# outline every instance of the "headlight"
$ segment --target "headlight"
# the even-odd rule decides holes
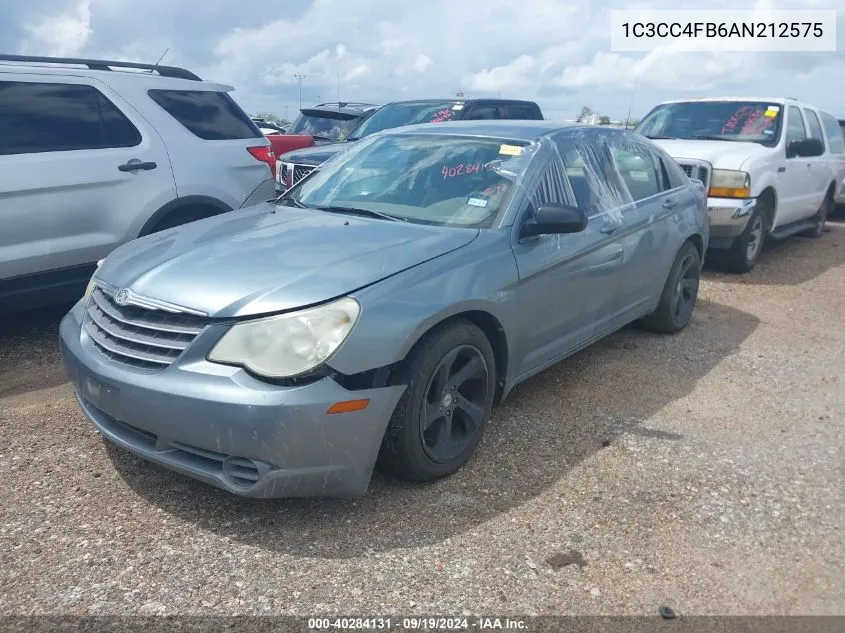
[[[225,334],[208,355],[209,361],[241,365],[262,376],[273,378],[285,378],[298,375],[317,367],[332,355],[348,336],[358,319],[361,309],[357,301],[347,296],[336,301],[314,308],[236,324]]]
[[[713,197],[734,198],[747,198],[751,196],[750,179],[750,175],[746,172],[730,170],[713,169],[711,177],[709,196]]]
[[[89,281],[85,290],[83,297],[83,303],[87,305],[90,298],[96,285],[96,283],[93,274],[92,277]],[[97,263],[95,270],[96,274],[96,269],[100,269],[99,268],[103,262],[102,258]]]

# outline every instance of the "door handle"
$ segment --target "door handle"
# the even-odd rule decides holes
[[[154,162],[143,162],[136,159],[133,159],[124,164],[119,165],[118,169],[123,172],[131,172],[139,170],[151,170],[156,168],[157,164]]]
[[[786,171],[786,167],[784,166],[780,166],[782,167],[778,167],[777,171],[780,173],[782,173]]]
[[[671,199],[668,199],[664,201],[662,205],[664,209],[673,209],[677,204],[675,200]]]

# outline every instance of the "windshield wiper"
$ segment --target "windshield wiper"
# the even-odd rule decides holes
[[[344,213],[393,221],[405,221],[400,218],[391,215],[368,209],[340,206],[314,206],[315,209],[332,213]]]
[[[696,135],[696,140],[714,140],[719,141],[742,142],[749,142],[745,139],[727,138],[727,137],[716,135]]]
[[[329,137],[322,135],[312,134],[312,138],[319,140],[332,141],[333,139]]]
[[[647,139],[658,140],[678,140],[678,137],[669,136],[653,135],[645,135]]]
[[[282,196],[278,197],[275,201],[276,204],[281,204],[290,203],[290,205],[299,208],[307,208],[305,205],[298,201],[295,197],[291,196],[287,196],[283,194]]]

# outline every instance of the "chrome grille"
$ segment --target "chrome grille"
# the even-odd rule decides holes
[[[302,165],[293,165],[293,179],[292,184],[296,184],[306,176],[312,172],[315,168],[314,166]]]
[[[689,178],[699,179],[705,185],[705,189],[709,187],[709,180],[710,172],[709,167],[706,163],[700,162],[685,161],[677,163]]]
[[[99,352],[114,361],[142,369],[161,370],[173,363],[203,329],[208,322],[206,318],[188,314],[181,314],[129,305],[118,306],[109,294],[98,286],[92,294],[88,304],[84,328]]]

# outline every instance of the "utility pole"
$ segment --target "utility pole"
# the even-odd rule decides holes
[[[285,112],[284,119],[285,117],[285,121],[289,121],[288,116],[288,105],[285,105],[284,108]]]
[[[302,105],[302,80],[306,75],[299,73],[294,73],[294,78],[298,79],[299,85],[299,107],[301,111]]]

